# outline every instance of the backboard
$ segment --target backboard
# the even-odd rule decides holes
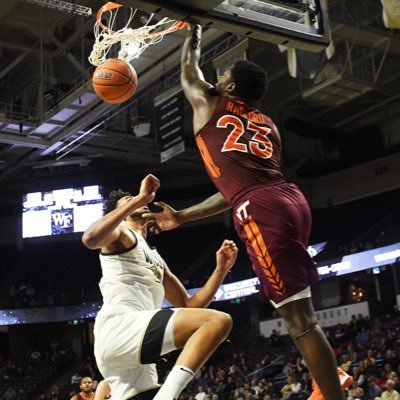
[[[199,0],[171,0],[167,1],[157,0],[117,0],[119,4],[134,7],[146,12],[159,14],[174,19],[187,21],[200,24],[204,27],[210,27],[228,32],[237,33],[250,38],[294,48],[316,52],[321,51],[329,44],[329,32],[328,21],[325,6],[325,0]]]

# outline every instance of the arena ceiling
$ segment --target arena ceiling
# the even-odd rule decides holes
[[[134,132],[136,127],[142,123],[153,122],[153,98],[177,83],[179,61],[184,32],[167,35],[161,43],[151,47],[133,64],[139,75],[139,91],[131,103],[120,106],[104,103],[92,92],[90,79],[94,68],[86,61],[93,45],[94,15],[88,17],[45,7],[20,0],[7,1],[2,0],[0,13],[0,186],[12,190],[41,181],[42,183],[66,177],[77,179],[87,176],[140,176],[150,171],[172,182],[179,175],[179,186],[205,184],[208,180],[197,152],[193,146],[190,111],[185,112],[186,151],[161,165],[153,124],[149,136],[137,137]],[[378,126],[398,113],[400,94],[400,33],[385,28],[382,22],[380,2],[375,0],[350,1],[342,0],[329,0],[331,32],[337,52],[322,73],[312,80],[289,77],[286,53],[280,51],[275,44],[249,39],[248,46],[248,58],[266,67],[270,80],[269,93],[262,106],[263,110],[273,116],[285,135],[286,121],[302,120],[304,129],[295,128],[297,135],[315,140],[340,140],[364,127],[374,125]],[[212,28],[204,32],[203,46],[207,52],[210,61],[244,39]],[[315,145],[305,149],[293,135],[287,134],[285,155],[287,167],[292,167],[294,178],[298,168],[315,156]],[[91,8],[95,14],[102,2],[94,0],[78,0],[79,4]],[[209,61],[204,66],[208,76],[213,76]]]

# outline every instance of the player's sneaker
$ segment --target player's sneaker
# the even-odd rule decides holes
[[[353,381],[353,377],[348,374],[340,368],[338,366],[337,370],[340,382],[343,390],[348,388],[352,383]],[[308,399],[309,400],[324,400],[324,398],[319,388],[314,379],[313,379],[312,383],[313,391],[311,395]]]

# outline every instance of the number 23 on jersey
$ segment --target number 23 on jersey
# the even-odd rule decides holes
[[[268,135],[271,131],[271,129],[267,127],[257,125],[247,119],[247,126],[246,129],[241,119],[233,115],[226,114],[218,119],[216,127],[221,128],[233,127],[225,142],[221,150],[222,152],[233,151],[237,151],[246,153],[250,153],[262,158],[267,159],[271,157],[273,153],[273,147]],[[249,142],[240,142],[242,135],[247,131],[254,133]]]

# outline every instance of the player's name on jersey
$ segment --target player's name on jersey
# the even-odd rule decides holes
[[[263,124],[267,124],[268,122],[268,118],[264,115],[258,112],[259,111],[250,110],[243,106],[240,106],[239,103],[232,101],[227,101],[226,110],[232,113],[240,116],[255,123]]]

